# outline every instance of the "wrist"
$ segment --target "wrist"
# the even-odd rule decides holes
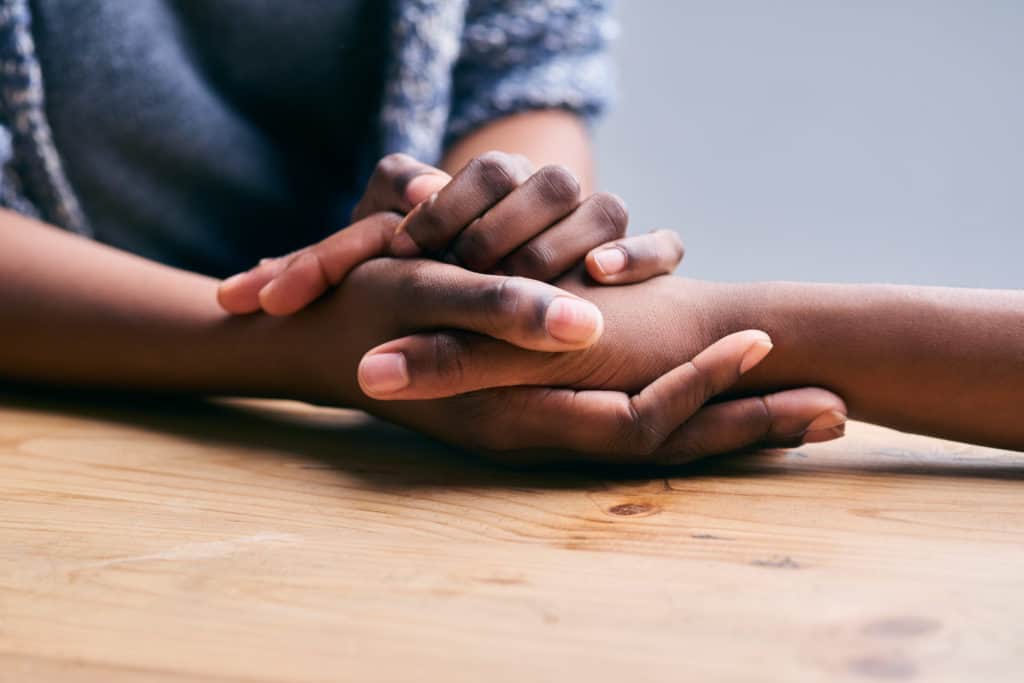
[[[806,386],[818,386],[839,391],[849,386],[848,378],[851,372],[865,370],[874,365],[873,356],[863,351],[875,347],[872,328],[862,322],[883,317],[899,296],[890,285],[841,285],[776,281],[766,282],[718,284],[715,289],[713,322],[717,338],[744,329],[758,329],[770,334],[774,348],[765,361],[740,381],[736,390],[743,392],[756,392]]]

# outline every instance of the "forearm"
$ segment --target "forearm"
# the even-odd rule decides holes
[[[726,311],[716,335],[744,328],[761,328],[770,334],[776,346],[767,359],[743,381],[743,390],[754,391],[789,386],[814,385],[829,388],[844,397],[854,418],[911,431],[1007,447],[1024,448],[1024,422],[1017,416],[1024,401],[1024,292],[890,286],[776,283],[720,286],[720,305]]]
[[[198,393],[262,395],[289,395],[292,390],[287,356],[276,350],[286,343],[284,326],[262,316],[230,318],[216,306],[216,280],[174,269],[74,236],[3,210],[0,214],[0,346],[0,378],[52,384]]]
[[[584,196],[589,195],[594,187],[594,168],[590,137],[582,120],[573,113],[561,110],[542,110],[525,112],[496,120],[474,131],[455,143],[446,153],[440,165],[448,173],[454,174],[473,158],[491,150],[496,150],[526,156],[537,168],[549,164],[560,164],[572,171],[580,181]]]

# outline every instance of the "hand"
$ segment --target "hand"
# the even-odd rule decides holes
[[[458,267],[424,259],[375,259],[357,267],[331,295],[288,320],[267,321],[285,338],[280,343],[289,353],[309,360],[308,369],[297,377],[297,397],[359,406],[367,401],[356,385],[356,364],[365,351],[390,338],[430,329],[461,329],[504,341],[515,346],[546,352],[577,350],[593,344],[603,331],[603,319],[598,309],[575,295],[545,283],[524,278],[474,273]],[[383,222],[394,228],[400,219],[392,214],[376,214],[356,225]]]
[[[404,155],[389,155],[379,163],[353,216],[356,223],[320,242],[283,257],[264,260],[251,270],[228,279],[219,287],[218,298],[225,311],[238,314],[263,311],[280,316],[296,312],[339,283],[353,267],[371,258],[389,254],[406,257],[429,253],[479,272],[496,272],[550,281],[585,259],[586,267],[597,283],[620,284],[639,281],[674,270],[683,256],[682,245],[674,232],[663,230],[646,235],[624,238],[628,215],[620,199],[600,192],[580,202],[579,183],[564,167],[547,166],[534,173],[525,158],[494,152],[476,158],[454,177]],[[382,210],[408,215],[397,229],[361,220]]]
[[[704,405],[730,388],[742,374],[755,367],[771,350],[770,340],[762,331],[750,330],[731,334],[707,348],[691,361],[674,368],[634,395],[619,391],[540,387],[514,387],[489,389],[442,399],[377,403],[366,407],[373,413],[449,442],[469,447],[496,460],[522,465],[548,461],[583,460],[622,464],[681,464],[705,457],[752,448],[792,447],[841,437],[846,407],[840,398],[821,388],[804,388]],[[367,356],[359,370],[363,380],[375,359],[381,359],[384,354]]]
[[[713,343],[723,326],[720,317],[728,315],[729,300],[717,284],[663,277],[625,287],[611,288],[589,285],[578,274],[559,280],[559,284],[597,304],[605,316],[605,332],[594,346],[580,351],[558,354],[535,354],[492,339],[458,332],[423,333],[393,340],[369,351],[359,366],[359,381],[364,392],[375,399],[393,401],[434,399],[499,387],[517,387],[507,390],[517,397],[541,390],[527,389],[524,385],[602,389],[630,393],[639,392]],[[779,392],[759,398],[747,398],[706,408],[711,414],[760,416],[764,434],[773,433],[766,425],[779,415],[790,429],[802,419],[802,429],[787,432],[789,438],[817,442],[842,436],[847,411],[841,399],[821,389],[809,388]],[[378,386],[376,382],[386,364],[403,367],[404,382]],[[532,394],[534,402],[543,400],[542,394]],[[523,410],[517,402],[510,410]]]
[[[299,398],[358,407],[453,443],[504,452],[517,461],[524,457],[517,449],[555,449],[556,455],[629,462],[672,462],[758,445],[793,445],[801,440],[833,438],[840,432],[808,433],[808,427],[821,414],[845,414],[843,401],[821,389],[802,389],[701,407],[709,398],[725,390],[771,350],[765,334],[750,330],[727,337],[694,357],[673,359],[672,366],[652,375],[632,396],[617,391],[550,388],[577,380],[595,387],[602,378],[591,372],[591,364],[607,364],[608,356],[617,354],[615,367],[651,368],[652,338],[631,348],[593,348],[594,354],[522,352],[517,346],[549,351],[573,347],[550,333],[550,318],[568,298],[586,309],[589,304],[551,286],[531,280],[473,273],[447,264],[418,260],[377,259],[357,267],[331,295],[286,323],[309,363]],[[365,394],[395,399],[443,395],[493,386],[499,387],[439,400],[419,401],[370,400]],[[610,386],[637,380],[637,372],[606,376]],[[473,332],[402,335],[438,328],[462,328]],[[379,347],[359,361],[363,353],[387,339],[402,338]],[[338,321],[359,320],[339,334]],[[709,346],[701,335],[694,336],[693,346]],[[478,351],[498,354],[490,357],[474,355]],[[401,348],[401,359],[388,353]],[[628,313],[636,316],[635,299]],[[640,332],[650,331],[641,320]],[[544,386],[508,386],[526,383]]]

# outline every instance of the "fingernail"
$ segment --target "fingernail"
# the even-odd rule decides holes
[[[803,443],[819,443],[834,440],[842,437],[845,433],[845,424],[830,428],[805,432],[802,438]]]
[[[767,336],[754,342],[745,353],[741,361],[740,368],[740,375],[744,374],[761,362],[768,354],[772,350],[773,345],[769,338]]]
[[[625,252],[619,248],[609,248],[598,251],[593,255],[597,266],[603,274],[608,275],[616,274],[624,270],[626,266],[627,260]]]
[[[561,341],[571,343],[581,343],[594,339],[602,331],[603,321],[601,313],[596,307],[585,301],[564,296],[554,298],[548,306],[545,317],[545,324],[547,332],[553,337]]]
[[[426,200],[433,194],[441,190],[452,178],[446,174],[430,172],[419,175],[411,179],[406,186],[405,197],[410,204],[414,206]]]
[[[381,395],[393,393],[402,389],[409,385],[410,381],[406,358],[402,353],[381,353],[363,357],[360,363],[357,372],[359,384],[367,394]]]
[[[392,240],[391,245],[391,251],[393,255],[400,257],[411,257],[417,255],[420,251],[419,247],[407,232],[403,231],[396,234]]]
[[[847,419],[846,415],[836,410],[829,410],[816,417],[812,422],[808,424],[806,431],[811,432],[829,430],[845,425]]]

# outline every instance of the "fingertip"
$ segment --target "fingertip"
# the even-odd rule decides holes
[[[652,231],[650,235],[657,239],[667,242],[673,253],[671,259],[674,265],[672,267],[678,266],[685,256],[685,246],[682,239],[676,231],[662,228]]]
[[[770,338],[766,333],[757,331],[751,335],[752,339],[750,344],[741,359],[739,371],[741,375],[745,374],[763,361],[773,348],[773,344]]]
[[[586,259],[589,272],[597,281],[606,281],[622,274],[627,270],[629,259],[625,250],[619,246],[599,247],[589,252]]]
[[[766,395],[761,398],[772,422],[766,441],[771,444],[792,445],[802,443],[814,443],[836,439],[845,434],[845,425],[848,418],[848,409],[842,398],[828,390],[816,387],[804,387]]]
[[[810,430],[805,433],[802,438],[802,442],[806,444],[821,443],[834,440],[841,438],[845,435],[845,422],[844,424],[831,428],[819,430]]]
[[[425,201],[445,187],[451,180],[451,175],[435,169],[414,177],[407,183],[404,194],[405,199],[410,206],[414,207]]]
[[[575,349],[586,348],[594,344],[600,337],[603,332],[604,323],[601,311],[588,301],[567,296],[556,296],[549,304],[545,313],[545,327],[550,337]]]
[[[404,354],[399,352],[385,352],[375,353],[371,352],[364,355],[360,361],[357,371],[357,380],[361,389],[368,397],[379,398],[391,395],[409,386],[411,381],[408,367],[408,363]]]
[[[218,287],[216,295],[218,303],[226,312],[233,314],[245,314],[254,312],[259,309],[258,300],[252,296],[250,290],[255,291],[253,287],[246,287],[252,279],[250,270],[232,276],[222,281]]]

